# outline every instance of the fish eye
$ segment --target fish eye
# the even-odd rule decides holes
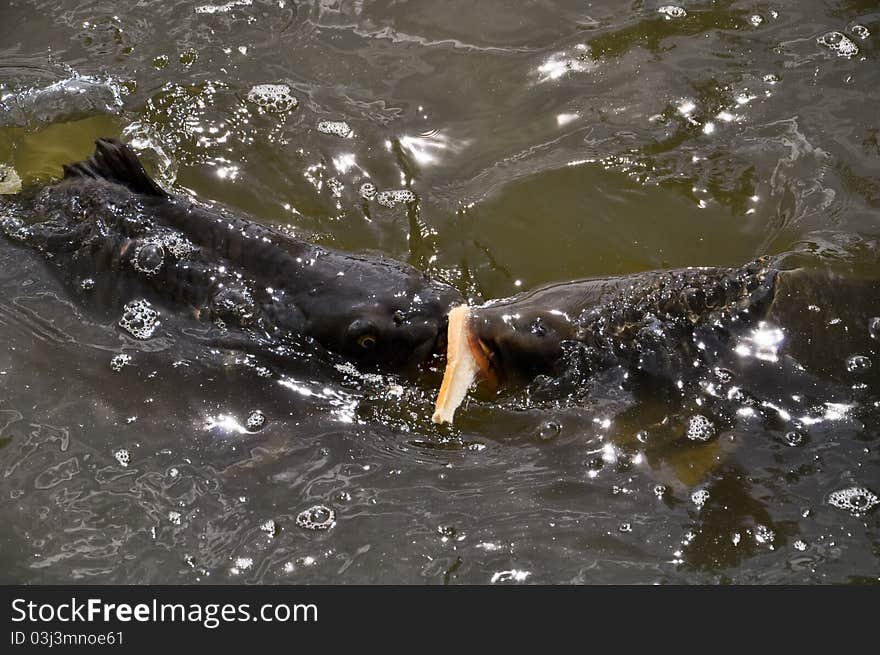
[[[366,350],[372,349],[376,344],[377,340],[375,336],[371,334],[367,334],[360,336],[357,340],[358,345],[362,348]]]

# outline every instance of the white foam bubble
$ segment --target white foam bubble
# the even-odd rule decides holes
[[[267,420],[264,414],[258,410],[253,410],[248,416],[245,424],[248,430],[253,431],[257,431],[261,429],[265,426]]]
[[[817,42],[830,50],[840,57],[851,58],[859,54],[859,48],[851,39],[841,32],[835,31],[831,31],[817,38]]]
[[[868,28],[860,24],[856,24],[851,26],[849,31],[855,36],[860,39],[863,40],[867,39],[870,35]]]
[[[123,448],[118,450],[114,453],[114,457],[121,466],[126,467],[130,464],[130,452],[126,449]]]
[[[353,133],[349,124],[344,121],[333,121],[323,120],[318,122],[317,126],[317,130],[322,133],[337,136],[343,138],[351,137]]]
[[[709,492],[704,489],[700,489],[695,491],[691,494],[691,499],[694,504],[700,509],[708,500],[710,496]]]
[[[494,584],[501,582],[523,582],[532,574],[528,571],[513,569],[510,570],[498,571],[493,574],[490,581]]]
[[[299,513],[296,519],[296,523],[299,527],[316,531],[327,530],[331,528],[335,525],[335,513],[333,509],[323,505],[315,505]]]
[[[864,487],[854,487],[833,491],[828,497],[828,503],[837,508],[849,511],[854,514],[860,514],[870,510],[880,502],[876,494]]]
[[[376,196],[377,203],[388,208],[392,208],[401,203],[409,203],[415,201],[416,198],[414,193],[408,189],[400,189],[398,190],[388,190],[379,192]]]
[[[228,13],[238,7],[244,7],[253,5],[253,0],[230,0],[232,1],[219,5],[200,5],[195,7],[195,13],[200,14],[205,14]]]
[[[252,87],[247,94],[247,100],[270,112],[286,112],[295,109],[299,103],[298,99],[294,96],[290,87],[284,84],[260,84]]]
[[[129,354],[121,353],[114,356],[111,360],[111,367],[113,371],[117,372],[121,371],[123,367],[130,364],[132,358]]]
[[[872,362],[870,358],[864,355],[856,354],[847,358],[846,363],[846,368],[848,372],[860,372],[865,371],[871,368]]]
[[[696,441],[707,441],[715,436],[716,430],[715,426],[709,419],[702,415],[695,415],[690,417],[687,427],[686,434],[688,439]]]
[[[686,10],[682,7],[671,5],[665,5],[658,8],[657,12],[664,16],[665,20],[670,20],[674,18],[683,18],[687,16]]]
[[[159,315],[149,302],[143,299],[138,299],[125,305],[122,316],[119,320],[119,326],[136,338],[142,340],[152,337],[159,324]]]

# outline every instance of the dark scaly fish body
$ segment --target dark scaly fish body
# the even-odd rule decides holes
[[[685,374],[693,361],[710,355],[714,347],[735,332],[755,324],[767,310],[772,302],[778,271],[771,266],[769,260],[761,260],[739,268],[693,268],[642,273],[620,277],[593,279],[548,286],[507,300],[473,309],[472,328],[487,355],[495,377],[502,381],[532,378],[540,374],[551,375],[559,373],[566,341],[577,345],[592,370],[619,364],[649,374],[668,377]]]
[[[24,225],[6,225],[7,233],[53,258],[66,277],[81,285],[85,280],[102,287],[102,296],[126,303],[145,291],[164,303],[189,309],[199,318],[217,321],[256,335],[269,343],[308,340],[369,369],[408,372],[442,349],[448,307],[463,301],[456,289],[431,280],[411,266],[378,256],[346,253],[306,243],[249,220],[169,195],[148,177],[131,149],[114,139],[101,139],[92,158],[65,167],[65,180],[40,191],[34,204],[38,221]]]

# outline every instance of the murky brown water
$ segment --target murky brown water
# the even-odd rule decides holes
[[[96,136],[121,135],[140,150],[165,184],[335,247],[380,250],[454,284],[480,302],[552,281],[690,265],[730,265],[798,247],[814,250],[817,264],[843,273],[838,290],[759,330],[729,360],[736,376],[735,415],[706,443],[687,440],[683,432],[699,403],[631,395],[609,380],[574,398],[539,399],[524,393],[470,400],[454,428],[437,429],[429,420],[435,386],[310,367],[263,376],[258,363],[165,340],[134,342],[120,333],[113,318],[82,307],[35,254],[0,240],[0,472],[0,579],[5,582],[179,582],[402,583],[862,582],[880,577],[880,511],[861,511],[880,490],[878,423],[880,347],[870,332],[878,305],[880,213],[880,124],[876,107],[880,76],[880,9],[876,2],[688,2],[678,12],[653,2],[263,2],[57,2],[9,0],[0,11],[0,163],[12,164],[30,186],[58,177],[61,164],[88,155]],[[316,504],[331,507],[337,522],[327,531],[298,528],[296,515]],[[367,181],[380,192],[410,188],[417,201],[389,206],[360,193]],[[247,434],[238,429],[255,409],[268,418],[262,431]],[[288,92],[267,107],[263,84],[285,85]],[[125,351],[132,362],[115,373],[110,360]]]

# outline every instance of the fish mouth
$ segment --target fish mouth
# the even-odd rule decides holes
[[[499,385],[499,374],[494,363],[495,357],[492,351],[476,332],[471,308],[465,304],[452,308],[448,314],[446,367],[436,401],[432,421],[437,424],[452,423],[456,409],[460,406],[471,386],[477,381],[482,381],[495,388]]]

